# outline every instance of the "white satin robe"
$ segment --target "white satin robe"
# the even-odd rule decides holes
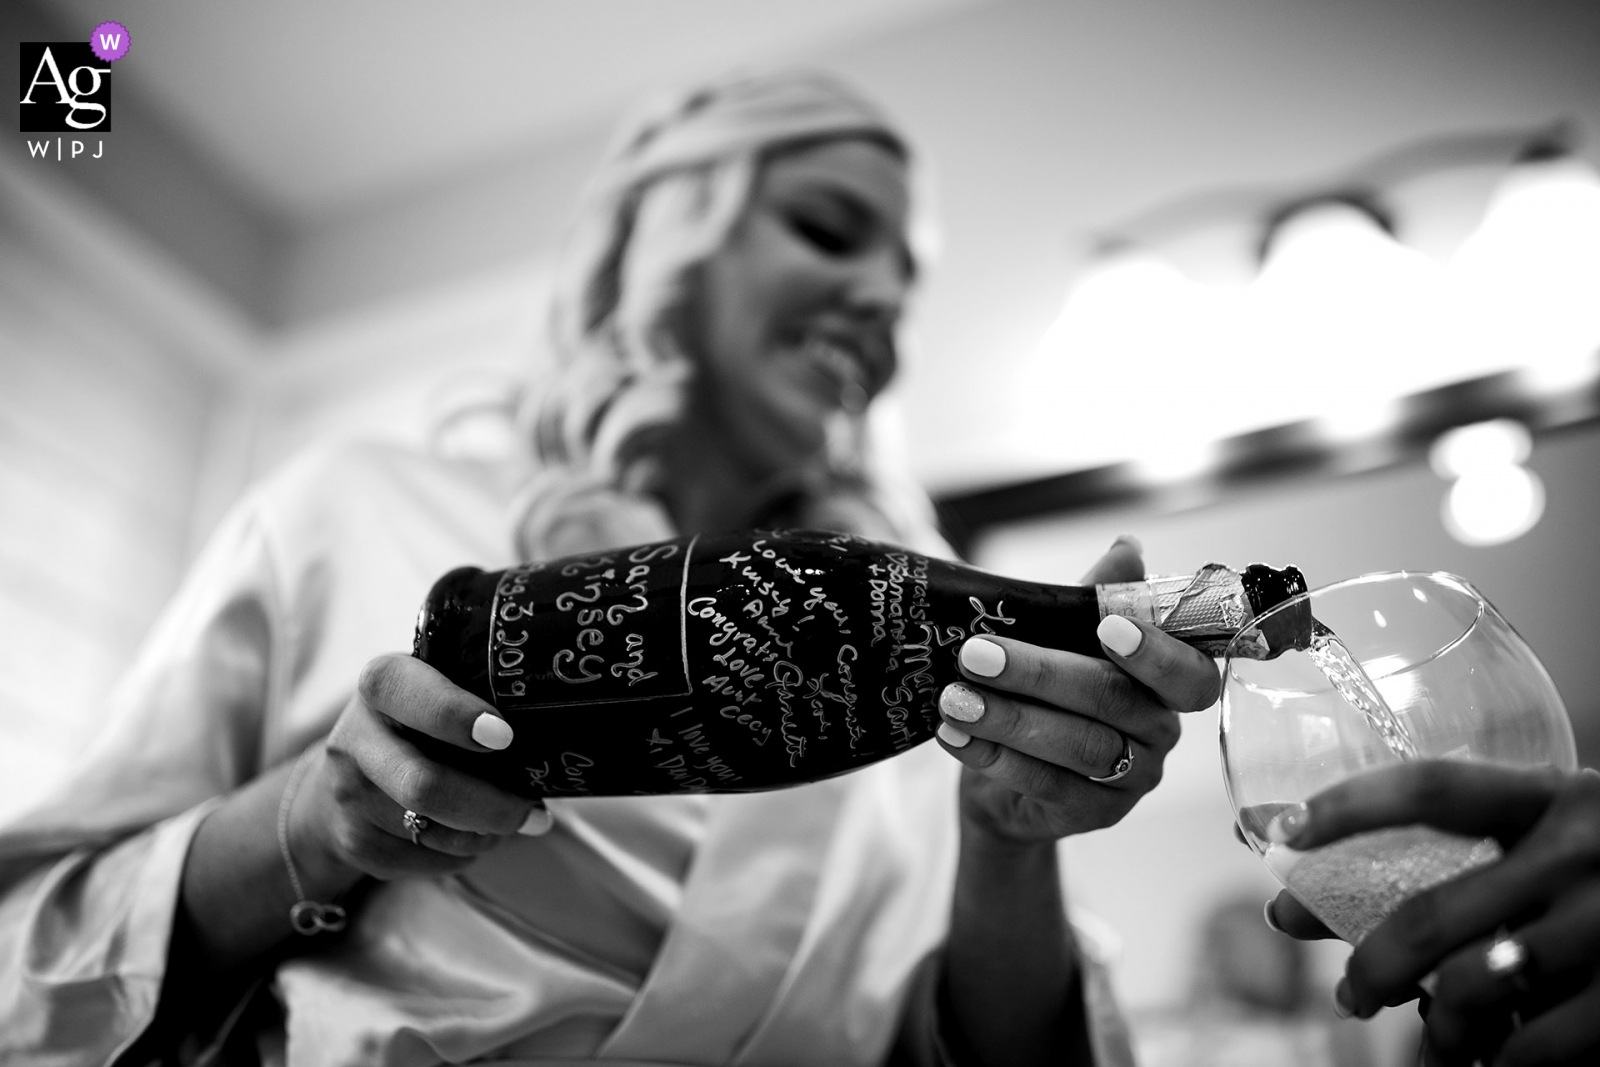
[[[881,1063],[907,1010],[914,1021],[914,1061],[940,1063],[932,980],[949,907],[955,859],[955,762],[931,745],[839,779],[785,791],[739,796],[552,800],[556,828],[546,837],[513,841],[456,877],[379,884],[333,949],[281,964],[273,985],[288,1014],[282,1056],[295,1067],[456,1062],[847,1065]],[[304,457],[252,492],[218,529],[116,695],[104,731],[73,776],[0,835],[0,1063],[101,1064],[144,1030],[156,1009],[186,849],[197,825],[225,794],[325,735],[347,700],[363,663],[378,653],[408,649],[414,615],[433,579],[463,562],[496,569],[511,563],[505,472],[379,446],[344,446]],[[1099,1063],[1131,1062],[1104,970],[1080,935]]]

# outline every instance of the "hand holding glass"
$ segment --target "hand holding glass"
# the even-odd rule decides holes
[[[1356,945],[1405,899],[1467,870],[1499,859],[1496,841],[1462,837],[1419,826],[1384,829],[1351,837],[1302,853],[1281,844],[1271,825],[1276,817],[1329,786],[1365,772],[1411,759],[1462,759],[1519,767],[1578,768],[1573,734],[1560,696],[1539,660],[1495,608],[1464,580],[1444,573],[1391,572],[1351,579],[1292,598],[1260,616],[1230,643],[1224,667],[1221,736],[1224,771],[1231,802],[1243,834],[1281,883],[1338,936]],[[1307,603],[1316,622],[1310,646],[1261,661],[1239,654],[1279,612],[1302,610]]]

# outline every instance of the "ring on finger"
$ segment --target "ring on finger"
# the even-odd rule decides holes
[[[413,845],[420,845],[420,835],[431,826],[431,820],[411,810],[406,809],[403,816],[403,826],[409,832]]]
[[[1133,767],[1134,757],[1131,740],[1124,735],[1123,751],[1111,770],[1107,775],[1099,777],[1087,776],[1088,781],[1100,784],[1106,784],[1118,781],[1127,775]]]
[[[1502,927],[1484,953],[1484,966],[1491,976],[1506,981],[1519,992],[1526,992],[1529,987],[1525,972],[1530,961],[1530,955],[1524,941]]]

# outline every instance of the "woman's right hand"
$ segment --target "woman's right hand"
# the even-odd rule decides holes
[[[383,879],[436,876],[455,872],[517,833],[536,835],[550,828],[550,817],[542,803],[515,795],[424,755],[398,727],[403,726],[475,753],[506,748],[513,730],[487,703],[450,682],[434,668],[407,654],[389,654],[372,659],[363,669],[358,686],[331,731],[323,755],[315,759],[294,808],[297,841],[312,842],[333,866]],[[404,824],[409,810],[430,823],[414,837]]]

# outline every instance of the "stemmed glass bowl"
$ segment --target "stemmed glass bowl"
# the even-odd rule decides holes
[[[1229,796],[1244,836],[1279,881],[1339,936],[1356,945],[1406,898],[1471,868],[1500,858],[1495,840],[1463,838],[1416,825],[1360,834],[1302,853],[1269,840],[1267,828],[1275,814],[1339,782],[1410,758],[1484,761],[1514,767],[1550,766],[1573,772],[1578,767],[1574,736],[1562,701],[1542,663],[1494,607],[1465,580],[1446,573],[1388,572],[1351,579],[1296,596],[1255,618],[1229,645],[1225,659],[1220,731],[1223,767]],[[1315,632],[1332,631],[1382,699],[1370,715],[1351,702],[1324,670],[1329,652],[1296,647],[1260,659],[1268,634],[1281,638],[1284,616],[1309,607]]]

